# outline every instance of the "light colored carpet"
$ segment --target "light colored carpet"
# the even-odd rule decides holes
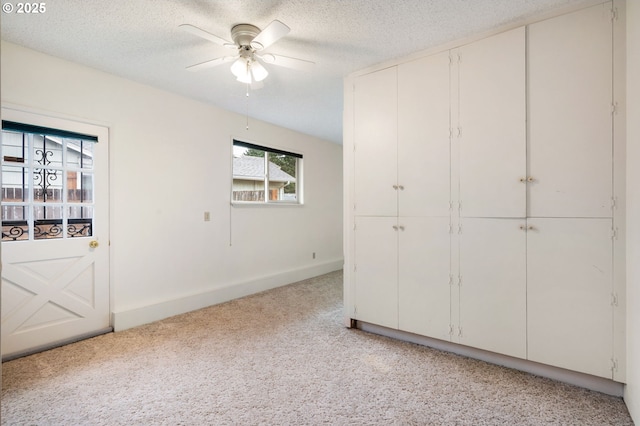
[[[15,425],[318,425],[633,425],[621,399],[463,357],[346,328],[342,324],[342,273],[334,273],[122,332],[109,334],[5,363],[2,369],[2,424]]]

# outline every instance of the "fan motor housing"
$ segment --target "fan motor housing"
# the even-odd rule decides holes
[[[260,29],[254,25],[248,24],[238,24],[233,26],[231,30],[231,35],[232,39],[237,45],[242,46],[249,46],[252,40],[260,33]]]

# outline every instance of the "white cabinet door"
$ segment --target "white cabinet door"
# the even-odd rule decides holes
[[[530,174],[534,180],[530,184],[530,217],[611,217],[612,175],[612,27],[609,3],[537,23],[529,26],[529,64]]]
[[[450,131],[449,52],[439,54],[399,65],[398,74],[398,183],[402,188],[399,192],[399,216],[449,216],[450,186]]]
[[[393,217],[356,217],[354,234],[355,240],[355,319],[396,329],[398,325],[398,238],[397,219]]]
[[[460,330],[459,343],[520,358],[526,358],[526,232],[519,227],[524,226],[524,220],[510,219],[474,219],[461,220],[462,232],[460,236]]]
[[[450,340],[449,327],[450,323],[450,238],[448,218],[428,218],[402,217],[398,219],[399,235],[399,326],[401,330],[445,340]]]
[[[612,378],[611,366],[613,330],[613,309],[611,305],[612,283],[612,246],[611,233],[612,223],[610,219],[530,219],[528,224],[534,228],[527,232],[528,272],[527,310],[528,314],[528,359],[534,361],[608,378]]]
[[[461,137],[459,150],[461,215],[465,217],[526,217],[526,184],[520,181],[526,174],[525,32],[524,28],[519,28],[464,46],[460,48],[459,79],[459,117]]]
[[[357,215],[364,216],[370,215],[387,216],[397,215],[397,178],[397,68],[394,67],[359,77],[355,80],[354,97],[354,129],[355,147],[354,182],[355,190],[354,195],[355,211]]]

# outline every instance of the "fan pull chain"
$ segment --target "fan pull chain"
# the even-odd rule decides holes
[[[251,65],[248,59],[246,62],[246,75],[248,78],[248,80],[246,84],[246,130],[249,130],[249,88],[251,80],[252,80],[251,75]]]
[[[249,130],[249,85],[247,82],[246,89],[246,130]]]

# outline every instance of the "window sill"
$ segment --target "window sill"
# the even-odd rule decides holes
[[[273,207],[280,208],[287,207],[291,207],[296,208],[305,206],[301,203],[287,203],[283,202],[279,203],[273,202],[269,203],[259,202],[239,202],[231,202],[231,206],[235,208],[235,207],[244,208],[256,208],[265,207],[269,208]]]

